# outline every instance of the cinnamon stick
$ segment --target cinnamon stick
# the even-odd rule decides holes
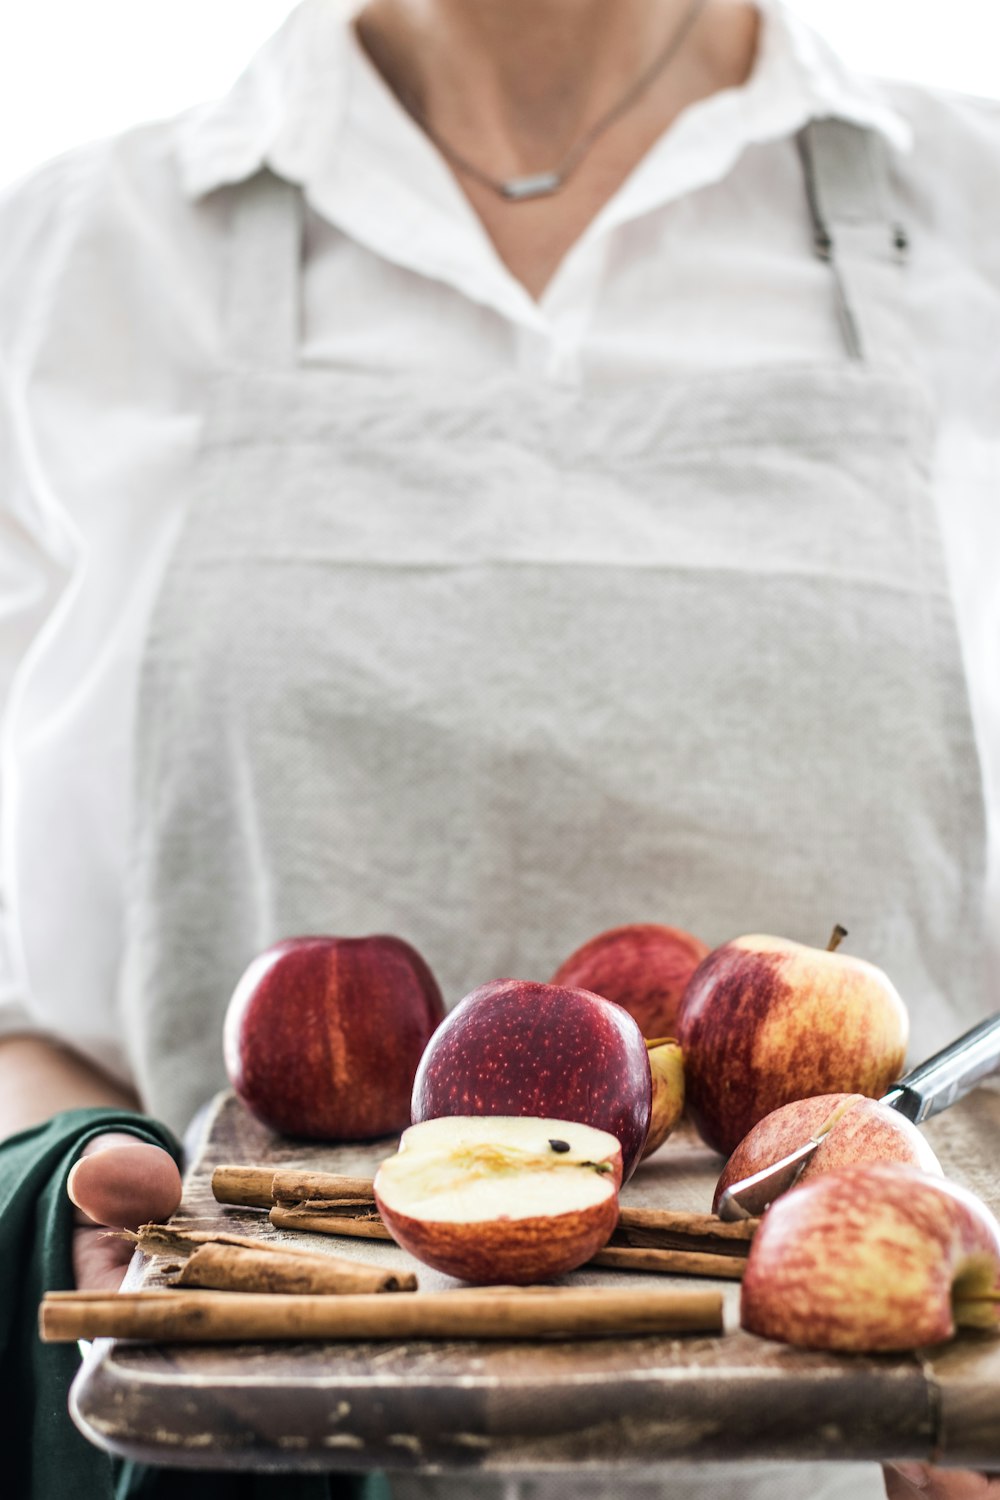
[[[732,1222],[723,1221],[715,1215],[639,1208],[623,1207],[620,1211],[618,1223],[612,1243],[647,1248],[672,1249],[743,1257],[748,1253],[751,1241],[760,1221],[755,1219]]]
[[[287,1249],[237,1246],[216,1242],[194,1248],[174,1284],[239,1292],[314,1295],[416,1291],[417,1281],[413,1274],[367,1266],[345,1257]]]
[[[336,1199],[373,1202],[372,1180],[339,1174],[317,1173],[302,1169],[282,1169],[229,1165],[215,1167],[212,1177],[212,1190],[216,1200],[227,1205],[268,1208],[277,1200]]]
[[[393,1238],[376,1210],[358,1213],[359,1204],[353,1204],[355,1213],[347,1215],[341,1205],[331,1205],[320,1202],[306,1202],[287,1206],[276,1205],[270,1210],[269,1221],[275,1228],[307,1231],[324,1234],[376,1239],[391,1242]]]
[[[741,1279],[745,1269],[745,1258],[737,1255],[703,1253],[682,1249],[643,1248],[617,1245],[613,1241],[592,1257],[588,1265],[620,1270],[647,1271],[728,1279]]]
[[[272,1195],[275,1202],[298,1202],[322,1200],[349,1201],[360,1201],[374,1204],[373,1180],[338,1174],[320,1173],[303,1170],[283,1170],[274,1172],[272,1183]]]
[[[40,1334],[45,1342],[69,1342],[106,1336],[168,1342],[216,1342],[321,1339],[509,1339],[553,1337],[566,1339],[647,1334],[718,1333],[722,1332],[722,1300],[720,1292],[544,1288],[514,1290],[499,1296],[495,1290],[468,1290],[389,1297],[379,1295],[295,1296],[237,1293],[163,1291],[109,1294],[84,1292],[49,1293],[40,1308]]]

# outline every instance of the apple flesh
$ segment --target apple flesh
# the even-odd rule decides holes
[[[423,1049],[445,1012],[436,979],[419,953],[398,937],[378,935],[364,938],[300,937],[280,942],[257,957],[245,971],[229,1003],[223,1030],[224,1059],[230,1083],[250,1111],[268,1127],[289,1135],[340,1141],[369,1139],[399,1132],[408,1122],[411,1087]]]
[[[728,1156],[759,1120],[784,1104],[813,1095],[848,1092],[879,1098],[901,1074],[909,1031],[906,1008],[887,976],[877,967],[851,955],[816,949],[777,937],[751,935],[731,941],[710,953],[691,977],[681,1005],[677,1031],[684,1050],[688,1112],[707,1145]]]
[[[674,1035],[681,998],[691,975],[709,951],[708,946],[690,933],[669,926],[652,923],[634,923],[609,929],[590,939],[567,958],[552,977],[550,983],[592,991],[624,1007],[635,1018],[645,1038]]]
[[[664,1143],[683,1114],[685,1094],[682,1050],[679,1043],[672,1038],[657,1038],[646,1041],[652,1077],[652,1100],[650,1124],[645,1145],[640,1159],[644,1160]]]
[[[617,1177],[622,1159],[617,1137],[572,1121],[523,1117],[443,1117],[410,1127],[401,1138],[399,1152],[380,1166],[373,1185],[376,1204],[393,1238],[418,1260],[444,1273],[475,1284],[528,1285],[566,1273],[590,1259],[609,1240],[618,1219]]]
[[[804,1348],[859,1352],[904,1350],[935,1344],[953,1337],[957,1325],[997,1329],[1000,1304],[1000,1224],[973,1194],[947,1181],[900,1164],[872,1163],[832,1171],[777,1199],[764,1216],[751,1245],[741,1290],[741,1323],[747,1331]]]
[[[588,991],[514,979],[499,979],[481,986],[465,997],[436,1030],[421,1059],[413,1089],[412,1120],[416,1123],[447,1115],[522,1115],[573,1120],[613,1134],[621,1143],[624,1181],[630,1177],[645,1145],[651,1116],[652,1078],[646,1047],[636,1021],[618,1005]]]
[[[907,1164],[933,1175],[942,1175],[942,1169],[929,1143],[914,1124],[891,1108],[860,1094],[829,1094],[798,1100],[783,1106],[757,1123],[734,1151],[717,1182],[712,1212],[717,1212],[723,1193],[733,1184],[767,1168],[805,1144],[835,1113],[838,1117],[804,1167],[791,1190],[796,1190],[819,1174],[866,1162],[891,1161]]]

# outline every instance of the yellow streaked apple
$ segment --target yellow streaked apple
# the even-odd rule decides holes
[[[848,1092],[879,1098],[902,1072],[909,1030],[906,1006],[885,972],[863,959],[831,949],[817,949],[780,937],[749,935],[728,942],[708,955],[691,977],[681,1005],[677,1031],[684,1050],[687,1110],[706,1143],[728,1156],[759,1120],[786,1103],[813,1095]]]
[[[932,1148],[917,1126],[893,1109],[861,1094],[830,1094],[794,1101],[777,1109],[756,1124],[736,1148],[726,1164],[716,1186],[712,1211],[717,1212],[723,1193],[736,1182],[763,1170],[800,1148],[833,1117],[834,1122],[800,1174],[793,1188],[797,1188],[821,1173],[865,1162],[892,1161],[908,1164],[933,1175],[942,1175],[942,1169]]]
[[[664,1143],[683,1114],[685,1094],[682,1049],[674,1038],[653,1038],[646,1041],[652,1079],[652,1103],[649,1129],[640,1160],[644,1160]]]
[[[997,1330],[1000,1325],[1000,1225],[979,1198],[951,1182],[901,1164],[871,1163],[832,1171],[777,1199],[765,1214],[751,1245],[741,1291],[741,1323],[747,1331],[803,1348],[861,1353],[913,1349],[946,1341],[962,1326]]]

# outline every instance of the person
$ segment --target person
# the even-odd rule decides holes
[[[996,1004],[997,797],[1000,767],[996,679],[1000,346],[1000,109],[858,77],[776,0],[373,0],[361,7],[305,0],[223,102],[67,155],[10,193],[0,211],[0,564],[4,571],[3,948],[0,1121],[14,1152],[46,1150],[38,1192],[70,1188],[79,1216],[71,1251],[79,1285],[115,1284],[123,1267],[99,1224],[139,1221],[177,1200],[175,1137],[224,1078],[217,1038],[231,986],[252,953],[297,930],[400,931],[428,957],[450,1001],[498,972],[542,976],[592,931],[655,914],[713,941],[759,929],[819,943],[835,918],[908,997],[915,1052],[927,1052]],[[834,1465],[739,1471],[741,1496],[874,1494],[868,1469]],[[889,1496],[1000,1494],[983,1475],[891,1469]],[[671,1494],[730,1493],[733,1471],[677,1467]],[[393,1477],[401,1497],[447,1483]],[[47,1224],[68,1235],[66,1213],[47,1198]],[[7,1209],[27,1181],[19,1157]]]

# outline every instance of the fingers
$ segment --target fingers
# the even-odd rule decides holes
[[[77,1223],[133,1229],[144,1223],[168,1218],[178,1206],[181,1196],[181,1179],[176,1164],[166,1151],[124,1134],[109,1134],[95,1138],[72,1169],[67,1184],[69,1196],[78,1209]]]
[[[901,1462],[884,1466],[884,1476],[888,1500],[914,1500],[920,1496],[925,1500],[1000,1500],[1000,1480],[976,1471],[943,1469],[919,1463]]]

